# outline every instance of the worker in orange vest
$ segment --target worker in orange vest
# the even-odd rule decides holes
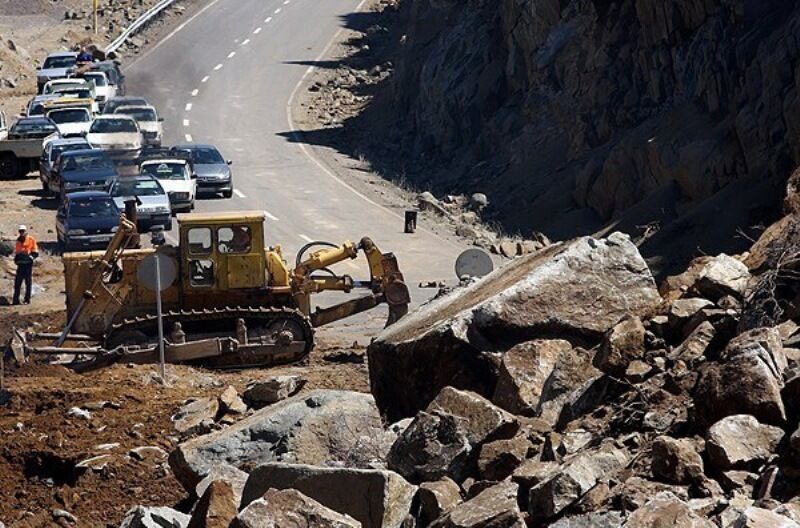
[[[26,305],[30,303],[32,284],[32,273],[34,260],[39,256],[38,244],[34,238],[27,233],[27,227],[24,225],[18,225],[18,231],[19,235],[16,241],[15,250],[15,262],[17,269],[15,279],[13,299],[13,305],[20,305],[20,293],[21,287],[24,281],[26,288],[24,301]]]

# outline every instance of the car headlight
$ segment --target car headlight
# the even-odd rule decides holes
[[[115,226],[111,228],[110,232],[112,233],[116,233],[118,230],[118,226]]]
[[[171,208],[167,207],[160,206],[153,209],[154,213],[159,214],[168,214],[170,213],[170,209]]]
[[[85,230],[79,229],[70,229],[67,234],[70,236],[82,235],[86,234]]]
[[[81,187],[81,183],[77,182],[65,182],[64,185],[65,189],[69,190],[70,189],[74,189],[79,188]]]

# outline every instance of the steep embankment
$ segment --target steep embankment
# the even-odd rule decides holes
[[[360,141],[359,149],[381,166],[421,187],[441,192],[486,192],[492,202],[491,215],[509,231],[542,231],[554,238],[565,238],[602,229],[610,224],[636,235],[646,232],[642,251],[657,269],[667,270],[701,251],[710,253],[746,249],[747,241],[735,233],[778,217],[785,180],[800,158],[800,99],[798,95],[800,14],[796,1],[702,0],[503,0],[404,0],[396,13],[374,18],[380,23],[391,22],[398,44],[389,55],[396,69],[370,105],[350,125],[355,127],[392,120],[396,124],[389,139]]]

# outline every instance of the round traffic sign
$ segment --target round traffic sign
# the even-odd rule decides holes
[[[155,253],[143,259],[137,271],[137,278],[145,287],[151,290],[158,290],[157,285],[159,285],[162,292],[171,286],[177,277],[177,266],[174,259],[163,254]],[[157,280],[157,268],[160,273],[160,281]]]
[[[465,277],[473,277],[477,278],[485,276],[493,270],[493,262],[490,256],[485,252],[476,248],[472,248],[466,250],[460,254],[455,263],[455,271],[458,278],[461,279]]]

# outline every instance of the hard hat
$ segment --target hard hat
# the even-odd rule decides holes
[[[24,225],[20,224],[18,227],[18,231],[27,231],[27,227]]]

